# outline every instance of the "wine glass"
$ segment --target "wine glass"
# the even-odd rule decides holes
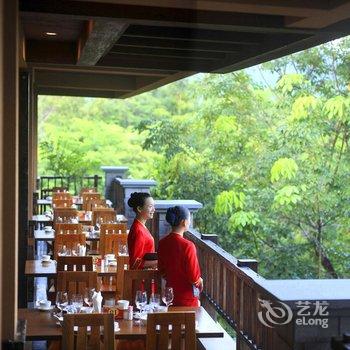
[[[93,296],[95,292],[95,289],[85,288],[84,295],[84,301],[88,306],[91,310],[93,303]]]
[[[72,305],[76,311],[76,313],[80,313],[81,309],[83,306],[83,299],[82,295],[78,294],[73,294],[72,299]]]
[[[140,317],[141,315],[144,307],[147,303],[147,293],[146,291],[142,291],[138,290],[137,292],[136,290],[135,301],[136,308],[140,310]]]
[[[150,298],[149,302],[151,307],[154,309],[158,306],[160,305],[160,300],[161,302],[160,295],[158,294],[152,294],[150,297]]]
[[[62,291],[58,291],[56,294],[56,305],[57,307],[60,311],[59,316],[62,317],[63,315],[63,310],[68,304],[68,296],[67,292]]]
[[[171,287],[167,287],[163,289],[162,300],[166,305],[167,309],[171,305],[174,298],[173,288]]]

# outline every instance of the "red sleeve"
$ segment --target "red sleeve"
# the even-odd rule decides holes
[[[197,254],[195,246],[191,241],[186,250],[185,255],[185,267],[186,273],[188,280],[191,284],[193,284],[197,285],[201,276],[201,273],[197,257]]]
[[[163,253],[162,242],[159,242],[158,251],[158,270],[161,276],[164,277],[165,277],[165,270],[163,260]]]
[[[133,228],[132,232],[129,232],[128,241],[129,258],[130,264],[130,269],[138,269],[143,268],[144,260],[143,262],[144,248],[144,235],[137,228]]]

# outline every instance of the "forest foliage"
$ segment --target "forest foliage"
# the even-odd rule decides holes
[[[209,74],[192,77],[126,100],[39,96],[39,174],[77,175],[101,173],[100,165],[122,165],[130,167],[130,176],[134,178],[155,178],[158,184],[153,191],[154,197],[160,199],[195,199],[205,205],[196,215],[196,226],[201,232],[218,234],[221,245],[236,257],[257,258],[262,275],[271,278],[350,278],[350,202],[350,155],[349,150],[350,124],[350,39],[346,38],[258,66],[264,80],[256,78],[244,70],[224,75]]]

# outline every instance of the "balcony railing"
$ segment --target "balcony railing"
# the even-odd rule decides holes
[[[256,261],[238,260],[224,250],[219,246],[197,231],[191,229],[185,237],[196,244],[204,282],[204,289],[203,294],[219,314],[233,327],[237,335],[237,350],[253,349],[280,350],[305,349],[331,349],[331,337],[350,330],[350,280],[266,280],[255,271],[257,266]],[[269,303],[270,309],[264,308],[261,303]]]

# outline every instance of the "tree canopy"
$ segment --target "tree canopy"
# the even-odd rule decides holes
[[[221,245],[234,256],[255,258],[259,261],[261,273],[270,278],[341,278],[350,276],[350,245],[349,224],[350,165],[349,142],[350,100],[349,94],[350,60],[350,39],[347,38],[261,65],[259,69],[265,80],[261,81],[244,70],[224,75],[205,74],[186,79],[124,101],[116,100],[40,96],[39,107],[40,174],[56,173],[69,174],[97,173],[101,165],[129,165],[131,177],[155,178],[159,185],[153,190],[155,198],[194,199],[203,203],[205,207],[196,214],[196,225],[201,232],[218,234]],[[278,77],[276,81],[269,79],[273,74]]]

